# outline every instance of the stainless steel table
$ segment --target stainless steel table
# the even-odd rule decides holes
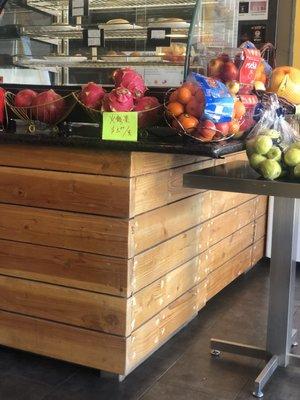
[[[296,217],[296,199],[300,197],[300,182],[293,182],[285,180],[275,181],[269,181],[261,178],[252,170],[247,162],[237,161],[215,167],[184,174],[183,182],[185,187],[233,192],[275,196],[274,203],[274,212],[270,282],[267,340],[266,349],[215,339],[211,340],[212,354],[218,356],[221,351],[267,360],[266,366],[255,381],[255,385],[253,395],[258,398],[263,397],[263,389],[278,367],[285,367],[292,365],[300,367],[300,357],[291,353],[291,348],[297,344],[296,339],[297,331],[293,329],[294,298],[295,286],[296,264],[295,260],[297,239],[296,235],[298,230],[295,225]]]

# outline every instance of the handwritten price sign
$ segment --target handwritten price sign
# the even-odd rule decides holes
[[[137,112],[104,112],[103,115],[102,140],[128,141],[137,141],[138,137],[138,116]]]

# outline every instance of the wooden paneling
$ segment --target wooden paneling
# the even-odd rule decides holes
[[[118,297],[84,291],[53,285],[16,278],[0,276],[0,309],[3,310],[63,323],[119,335],[125,335],[126,327],[126,299]]]
[[[111,372],[124,374],[125,370],[126,345],[125,338],[94,331],[61,324],[3,311],[0,311],[0,343],[3,345],[47,356]]]
[[[258,196],[256,199],[255,216],[255,218],[257,218],[264,214],[267,214],[268,208],[268,197],[266,196]]]
[[[252,199],[257,196],[250,194],[246,194],[230,192],[213,191],[209,191],[210,196],[211,210],[210,217],[212,218],[227,211],[240,205]]]
[[[255,227],[254,240],[255,242],[266,235],[267,225],[267,215],[265,214],[256,219],[255,223]]]
[[[126,296],[127,290],[127,279],[128,272],[131,268],[131,261],[123,259],[103,256],[80,252],[29,244],[9,241],[4,240],[0,240],[0,274],[5,275],[18,277],[55,284],[120,296]]]
[[[130,309],[131,309],[131,317],[130,330],[134,330],[157,313],[197,284],[198,284],[206,278],[206,271],[200,266],[199,257],[195,257],[195,258],[172,271],[153,283],[141,290],[132,297]]]
[[[134,227],[134,231],[135,253],[139,253],[144,250],[171,238],[176,235],[193,227],[210,218],[210,214],[211,204],[209,200],[209,192],[205,192],[179,201],[141,215],[135,217],[133,225]]]
[[[169,305],[154,317],[135,331],[131,336],[127,338],[127,362],[126,373],[129,373],[133,369],[155,350],[176,333],[176,331],[197,315],[197,312],[206,304],[206,282],[204,281],[187,292]]]
[[[254,224],[253,222],[238,230],[231,235],[225,238],[210,248],[200,255],[200,263],[201,267],[205,269],[208,274],[212,272],[216,269],[235,256],[245,249],[252,245],[253,241],[254,228]]]
[[[177,154],[151,153],[137,152],[133,152],[131,155],[131,176],[135,176],[158,172],[171,169],[185,165],[197,163],[205,161],[211,158],[207,157],[193,155]]]
[[[206,236],[208,232],[206,229],[199,231],[203,228],[198,226],[171,239],[147,251],[142,253],[134,258],[132,287],[132,291],[135,292],[146,286],[172,270],[186,262],[206,249],[208,245],[208,236]]]
[[[253,266],[257,264],[265,255],[265,237],[263,237],[254,243],[252,255],[252,264]]]
[[[106,175],[128,177],[130,176],[130,152],[125,152],[109,151],[67,147],[33,146],[17,144],[4,144],[2,143],[0,147],[0,165],[7,166],[29,168],[56,171],[75,172],[95,175]]]
[[[209,274],[207,279],[208,283],[207,292],[207,298],[209,299],[216,295],[219,292],[239,276],[245,271],[252,265],[252,247],[248,247],[247,249],[243,251],[233,258],[228,261],[220,267]]]
[[[129,217],[130,180],[126,178],[58,172],[4,167],[0,167],[0,202],[43,208],[97,214],[108,216],[121,217]]]
[[[202,162],[168,170],[153,174],[142,175],[135,178],[134,190],[133,209],[135,215],[146,212],[173,202],[200,192],[202,190],[183,188],[183,174],[189,172],[209,167],[213,165],[213,160],[209,160]]]
[[[252,222],[254,218],[254,206],[255,198],[239,206],[200,225],[174,237],[134,257],[133,274],[132,290],[136,291],[147,285],[197,255],[236,231]],[[140,245],[135,240],[135,243],[140,249],[144,242],[142,241]]]
[[[211,246],[238,230],[242,227],[248,225],[254,218],[254,207],[256,198],[247,202],[216,217],[209,221],[209,245]]]
[[[130,243],[130,232],[128,228],[128,221],[114,218],[94,216],[85,214],[80,214],[39,209],[28,207],[17,206],[0,204],[0,238],[29,243],[89,252],[99,254],[126,257],[128,256],[128,240]]]

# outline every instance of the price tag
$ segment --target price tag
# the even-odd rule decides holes
[[[128,141],[132,141],[136,142],[138,138],[138,112],[104,112],[103,115],[102,140]]]
[[[159,46],[168,47],[170,46],[171,42],[171,28],[148,28],[147,31],[147,46],[151,48],[154,48]]]

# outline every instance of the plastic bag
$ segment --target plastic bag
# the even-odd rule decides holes
[[[300,179],[300,138],[297,132],[285,119],[283,111],[276,95],[272,95],[269,102],[266,106],[261,118],[249,134],[247,138],[246,145],[247,154],[251,167],[257,171],[262,176],[266,179],[274,180],[283,177],[293,179]]]

